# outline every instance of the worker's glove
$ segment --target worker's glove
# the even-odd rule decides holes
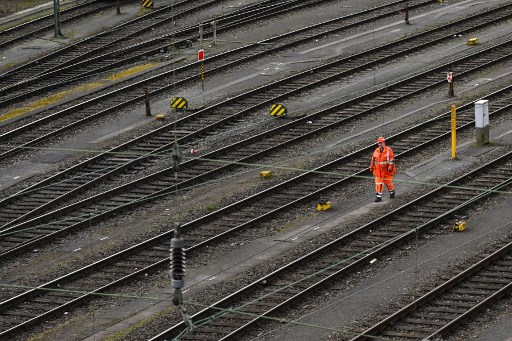
[[[393,172],[393,166],[389,166],[388,168],[388,172],[391,172],[389,173]]]
[[[374,168],[375,167],[370,167],[370,171],[373,172]]]

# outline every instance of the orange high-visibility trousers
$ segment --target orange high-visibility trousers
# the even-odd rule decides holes
[[[392,192],[394,189],[394,185],[392,181],[392,176],[389,177],[383,177],[385,178],[379,177],[375,177],[375,183],[376,193],[377,197],[382,197],[383,192],[385,184],[389,192]]]

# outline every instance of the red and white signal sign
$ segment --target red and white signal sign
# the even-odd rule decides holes
[[[200,61],[204,60],[204,49],[200,49],[202,50],[198,50],[198,61]]]
[[[447,80],[448,82],[452,82],[452,72],[448,72],[447,75]]]

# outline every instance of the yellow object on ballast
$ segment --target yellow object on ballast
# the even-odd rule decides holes
[[[323,201],[325,202],[319,202],[316,207],[317,211],[322,211],[329,210],[331,207],[331,202],[327,201]]]
[[[466,228],[466,221],[459,221],[453,226],[453,230],[459,232],[461,232],[465,230]]]
[[[478,43],[478,38],[470,38],[468,41],[468,45],[477,45]]]
[[[155,116],[155,119],[158,120],[166,120],[166,118],[167,118],[165,114],[159,114]]]
[[[264,178],[270,177],[272,176],[272,172],[270,171],[262,171],[261,173],[260,171],[260,176]]]

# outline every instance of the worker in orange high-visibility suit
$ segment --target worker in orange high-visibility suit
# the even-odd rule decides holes
[[[394,154],[391,148],[385,145],[385,140],[382,136],[377,139],[378,145],[372,156],[370,166],[370,170],[374,174],[375,178],[376,197],[375,202],[379,202],[382,201],[382,196],[384,188],[384,184],[386,185],[390,194],[390,198],[394,198],[395,194],[394,185],[392,181],[392,177],[396,172],[396,168],[394,162]]]

